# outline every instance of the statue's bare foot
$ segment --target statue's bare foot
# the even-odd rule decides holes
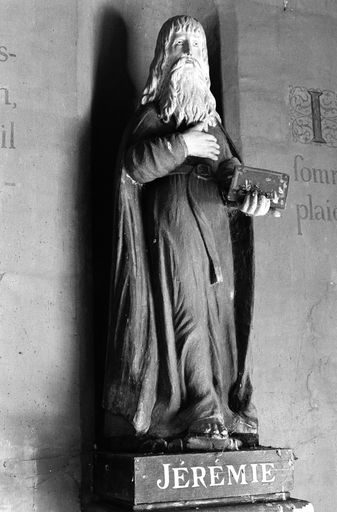
[[[184,443],[186,450],[197,451],[232,451],[239,450],[242,444],[240,440],[228,436],[213,436],[215,437],[196,435],[187,435],[185,439],[184,438]]]
[[[228,437],[228,431],[224,424],[222,417],[216,416],[210,416],[197,420],[191,424],[188,431],[188,435],[192,435],[212,437]]]
[[[212,417],[203,418],[195,422],[190,426],[189,431],[185,439],[185,445],[188,450],[213,451],[238,450],[242,444],[240,440],[233,438],[228,435],[228,431],[224,424],[223,419],[218,416],[210,416]]]

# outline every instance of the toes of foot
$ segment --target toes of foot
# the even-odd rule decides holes
[[[212,434],[217,435],[219,435],[220,434],[219,429],[217,424],[215,424],[214,426],[213,424],[212,433]]]
[[[210,424],[207,424],[204,430],[205,434],[211,434],[212,432],[212,428]]]

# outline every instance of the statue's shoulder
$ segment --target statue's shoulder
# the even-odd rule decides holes
[[[141,129],[154,129],[160,126],[162,122],[160,118],[157,103],[152,102],[145,105],[141,105],[136,111],[134,117],[132,121],[132,127],[131,132],[134,133]]]
[[[163,123],[160,118],[158,109],[156,104],[152,102],[138,107],[128,124],[124,133],[120,151],[123,153],[129,147],[135,143],[149,136],[153,136],[161,132]]]

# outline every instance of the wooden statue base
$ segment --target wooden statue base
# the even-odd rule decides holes
[[[146,510],[181,509],[203,507],[207,510],[213,510],[225,507],[226,511],[265,510],[264,508],[231,508],[239,505],[252,507],[252,503],[265,503],[282,502],[282,506],[289,501],[289,493],[293,487],[293,477],[294,467],[292,449],[259,448],[257,449],[222,452],[166,454],[116,454],[105,452],[97,453],[95,468],[95,494],[107,502],[114,503],[135,511]]]
[[[203,512],[282,512],[314,512],[314,508],[309,502],[292,498],[290,498],[285,501],[273,501],[266,503],[257,502],[259,503],[239,504],[214,507],[207,507],[203,508]],[[125,507],[121,508],[120,506],[101,502],[89,505],[84,510],[84,512],[125,512]],[[198,512],[199,509],[195,508],[185,509],[187,508],[179,510],[189,512]]]

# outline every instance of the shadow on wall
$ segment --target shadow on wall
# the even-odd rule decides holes
[[[217,110],[222,119],[223,117],[223,103],[222,99],[223,95],[221,76],[221,62],[220,39],[220,28],[218,12],[216,7],[213,7],[213,9],[209,9],[207,15],[199,20],[203,26],[206,34],[208,50],[210,72],[211,88],[213,94],[216,100]]]
[[[111,259],[112,225],[114,190],[114,177],[115,167],[118,151],[123,133],[130,118],[133,113],[136,99],[134,87],[127,70],[127,30],[125,22],[113,8],[109,7],[103,11],[98,28],[98,35],[96,59],[96,70],[92,108],[91,127],[91,171],[92,251],[93,294],[93,333],[95,357],[95,397],[96,441],[101,440],[103,428],[103,411],[101,406],[105,358],[105,347],[108,322],[109,294]]]
[[[225,4],[219,13],[219,18],[220,24],[218,42],[220,47],[217,54],[220,55],[219,74],[219,79],[222,84],[222,92],[223,122],[240,155],[242,155],[242,147],[240,117],[239,68],[238,67],[238,48],[239,44],[238,37],[238,22],[235,7],[231,0]]]

